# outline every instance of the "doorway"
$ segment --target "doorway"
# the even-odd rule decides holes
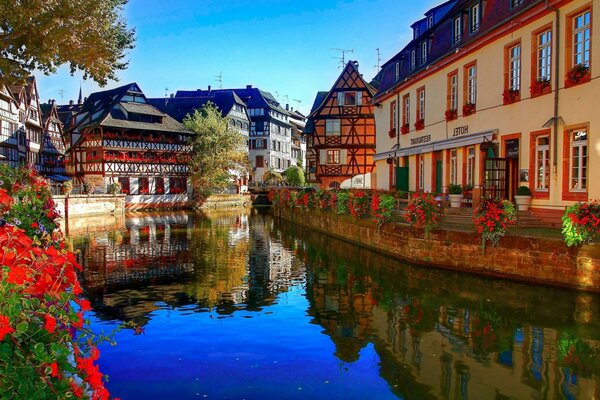
[[[512,139],[504,141],[504,153],[506,157],[507,161],[507,190],[506,199],[513,201],[520,181],[519,170],[519,139]]]

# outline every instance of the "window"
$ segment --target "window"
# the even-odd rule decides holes
[[[451,151],[450,149],[450,183],[453,184],[457,184],[458,182],[458,164],[457,151],[456,149],[452,149]]]
[[[591,30],[590,32],[591,13],[589,9],[572,18],[572,45],[573,55],[572,64],[573,66],[582,65],[589,68],[590,56],[590,38]]]
[[[400,76],[400,64],[398,60],[396,63],[395,61],[395,81],[398,81]]]
[[[362,92],[350,91],[344,92],[338,92],[338,106],[351,106],[362,105]]]
[[[520,43],[515,45],[508,48],[508,82],[507,89],[513,91],[520,91],[521,65],[521,47]]]
[[[433,15],[430,15],[428,18],[428,28],[434,27],[433,26],[434,22],[434,18]]]
[[[327,150],[327,164],[340,164],[340,150]]]
[[[470,104],[476,104],[477,98],[477,65],[472,65],[467,67],[466,76],[467,74],[466,95],[466,102]]]
[[[418,155],[418,189],[420,190],[424,190],[424,179],[425,175],[424,170],[425,168],[424,155]]]
[[[126,194],[130,193],[130,178],[128,177],[119,177],[118,180],[119,185],[120,183],[122,193]]]
[[[139,177],[138,180],[139,189],[138,190],[139,194],[149,194],[149,179],[146,177]]]
[[[331,120],[326,120],[326,136],[338,136],[341,134],[340,127],[340,120],[336,119],[329,119]]]
[[[447,106],[447,110],[458,110],[458,73],[455,71],[448,76],[448,91]]]
[[[419,120],[423,121],[425,118],[425,88],[420,88],[422,89],[418,89],[417,94],[418,98],[417,111],[417,120]]]
[[[588,152],[588,136],[586,128],[570,131],[570,154],[569,161],[570,169],[569,173],[570,191],[575,192],[583,192],[587,191],[587,174]]]
[[[540,135],[535,138],[535,164],[534,191],[548,191],[549,187],[550,169],[549,153],[550,145],[550,139],[549,135]]]
[[[550,82],[551,74],[551,59],[552,35],[552,31],[549,29],[537,35],[536,67],[536,75],[535,77],[537,81],[545,81]]]
[[[155,194],[163,194],[165,193],[164,186],[164,178],[160,177],[156,177],[158,178],[155,178]]]
[[[255,157],[255,164],[257,168],[263,168],[264,166],[264,156],[260,155]]]
[[[265,147],[265,143],[263,139],[256,139],[256,149],[264,149]]]
[[[415,49],[412,49],[410,55],[410,67],[411,71],[415,69],[416,67],[416,53]]]
[[[404,110],[403,117],[403,125],[408,126],[406,125],[410,125],[410,96],[411,95],[407,94],[403,97]]]
[[[453,21],[453,44],[457,44],[461,40],[462,30],[462,21],[460,16],[456,17]]]
[[[398,122],[397,114],[397,103],[396,101],[392,101],[390,105],[390,129],[395,133],[393,134],[397,134],[397,120]]]
[[[474,186],[475,178],[475,148],[473,147],[469,147],[467,151],[467,155],[466,176],[466,184],[472,187]]]
[[[478,3],[471,7],[470,12],[470,32],[472,33],[478,30],[479,29],[480,21],[480,4]]]
[[[170,178],[169,179],[169,192],[172,194],[186,193],[187,191],[187,180],[186,178],[176,177],[172,177]]]
[[[421,65],[425,64],[427,61],[427,43],[426,41],[422,43],[421,44]]]

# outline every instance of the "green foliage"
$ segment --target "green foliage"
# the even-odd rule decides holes
[[[218,109],[214,104],[209,102],[184,119],[183,123],[186,128],[195,133],[192,143],[192,157],[190,163],[191,181],[196,193],[201,197],[206,197],[218,190],[224,189],[231,184],[233,175],[242,176],[247,174],[249,170],[248,152],[244,136],[236,129],[231,126],[227,117],[223,117]]]
[[[589,203],[578,203],[566,208],[565,212],[562,218],[562,233],[565,243],[570,247],[584,244],[600,239],[600,202],[594,201]]]
[[[462,194],[463,192],[461,185],[457,184],[450,184],[448,188],[448,190],[449,194],[456,195]]]
[[[374,193],[371,200],[371,210],[377,221],[377,226],[380,227],[385,223],[391,220],[393,214],[395,210],[396,204],[396,200],[393,195],[388,194],[384,194],[380,196],[378,193]]]
[[[291,186],[299,187],[304,186],[305,182],[305,178],[304,171],[298,166],[291,166],[285,170],[283,174],[287,183]]]
[[[127,50],[132,49],[135,39],[135,31],[127,28],[125,20],[121,17],[122,9],[128,0],[32,0],[30,1],[0,1],[0,41],[2,45],[2,51],[0,55],[0,86],[20,83],[35,70],[48,74],[56,72],[57,68],[64,64],[68,64],[72,74],[77,70],[83,71],[85,80],[90,77],[103,86],[109,80],[117,80],[116,71],[126,69],[128,63],[122,61]]]
[[[519,186],[517,190],[516,195],[521,196],[531,196],[531,192],[529,187],[527,186]]]
[[[268,169],[263,175],[263,182],[264,182],[270,185],[279,185],[283,183],[284,179],[284,177],[278,172],[272,169]]]
[[[336,210],[337,214],[341,215],[346,214],[349,212],[349,193],[347,192],[338,192],[337,194],[336,205]]]

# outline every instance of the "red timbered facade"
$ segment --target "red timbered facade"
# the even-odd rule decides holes
[[[58,115],[58,111],[54,102],[46,104],[41,104],[43,132],[42,147],[38,172],[46,177],[55,181],[62,182],[67,181],[65,166],[65,146],[63,138],[63,127]]]
[[[329,92],[319,92],[313,106],[305,132],[309,137],[310,148],[307,156],[309,181],[323,189],[342,187],[370,187],[370,174],[374,169],[373,155],[375,154],[375,125],[373,105],[371,100],[376,90],[365,81],[358,70],[358,63],[350,60]]]
[[[134,83],[118,88],[103,92],[94,93],[87,98],[78,114],[74,116],[74,125],[70,133],[73,144],[70,150],[69,159],[72,164],[75,179],[93,186],[106,186],[116,182],[120,183],[123,193],[127,194],[126,203],[129,208],[156,208],[188,205],[189,198],[188,193],[189,162],[191,149],[189,142],[191,132],[185,130],[182,124],[150,105],[138,85]]]

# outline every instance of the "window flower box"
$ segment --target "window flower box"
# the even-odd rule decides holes
[[[396,130],[397,129],[393,128],[388,131],[388,136],[391,138],[395,138],[396,136]]]
[[[424,119],[420,119],[415,122],[414,126],[417,131],[420,130],[424,129],[425,125],[425,123]]]
[[[530,87],[530,93],[532,97],[534,97],[549,93],[551,91],[551,87],[550,82],[548,79],[537,79]]]
[[[476,104],[474,103],[467,103],[463,106],[462,110],[463,116],[468,116],[474,114],[476,111]]]
[[[568,87],[581,83],[588,81],[590,77],[589,71],[589,67],[583,64],[579,64],[573,67],[572,67],[570,71],[566,74],[565,86]]]
[[[446,121],[451,121],[457,119],[458,115],[458,113],[456,109],[450,109],[445,111],[445,117]]]
[[[409,125],[410,124],[406,123],[402,125],[401,130],[401,132],[404,136],[404,134],[408,134],[410,129]]]
[[[502,95],[503,99],[503,104],[506,105],[514,103],[520,100],[520,91],[518,90],[512,89],[508,89],[503,91]]]

